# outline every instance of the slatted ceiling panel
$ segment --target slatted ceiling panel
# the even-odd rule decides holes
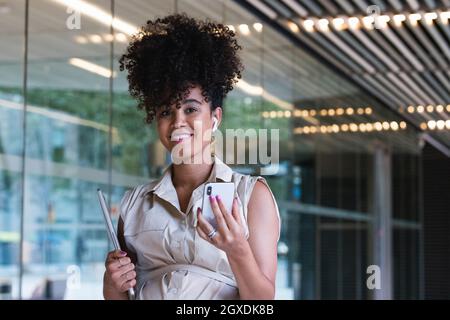
[[[223,5],[221,1],[213,1],[203,0],[193,1],[183,0],[179,0],[178,5],[178,12],[189,12],[189,15],[195,18],[201,18],[208,17],[214,21],[223,22],[223,12],[222,14]]]
[[[333,30],[329,33],[316,32],[310,33],[303,32],[302,37],[318,44],[317,51],[326,50],[328,54],[328,59],[333,62],[332,58],[329,53],[340,61],[342,70],[342,64],[351,71],[356,81],[362,83],[361,75],[366,78],[365,88],[370,83],[373,91],[378,91],[378,96],[384,100],[386,104],[397,110],[401,106],[415,105],[440,104],[447,105],[449,101],[447,91],[442,89],[448,84],[448,75],[443,76],[436,67],[446,70],[449,68],[450,50],[448,46],[449,34],[448,27],[438,20],[431,26],[421,21],[417,27],[407,21],[402,28],[395,27],[391,21],[388,28],[379,30],[368,30],[364,29],[341,31]],[[278,21],[283,17],[295,15],[299,18],[308,10],[308,16],[325,17],[331,17],[336,16],[336,8],[341,10],[340,15],[348,15],[353,10],[360,14],[368,14],[362,10],[366,4],[364,1],[335,1],[335,7],[323,5],[323,1],[316,1],[315,6],[322,6],[314,9],[308,1],[282,1],[292,12],[288,15],[284,10],[278,13]],[[448,114],[445,112],[440,114],[416,114],[407,117],[413,117],[417,126],[424,121],[431,120],[448,120]],[[404,6],[398,1],[379,1],[380,8],[390,12],[400,12]],[[445,10],[444,2],[435,1],[432,5],[420,6],[416,10],[435,9]],[[445,143],[450,143],[449,132],[439,132],[432,135],[446,136]],[[270,1],[264,1],[265,4],[275,10]],[[376,46],[372,45],[375,40]]]

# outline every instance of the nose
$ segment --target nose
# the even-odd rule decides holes
[[[184,114],[181,109],[176,109],[174,116],[173,127],[176,129],[182,128],[182,127],[186,126],[186,124]]]

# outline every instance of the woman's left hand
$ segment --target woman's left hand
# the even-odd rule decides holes
[[[203,217],[200,207],[197,212],[198,218],[197,230],[200,236],[205,240],[211,243],[228,254],[240,254],[248,244],[240,216],[238,204],[236,197],[233,201],[232,212],[230,213],[227,211],[222,202],[220,196],[215,197],[211,196],[210,197],[211,206],[217,222],[217,228],[216,233],[210,223]]]

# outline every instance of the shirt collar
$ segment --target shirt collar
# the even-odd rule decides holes
[[[165,193],[166,190],[174,188],[172,182],[171,175],[173,164],[170,164],[164,171],[160,178],[150,183],[146,186],[142,196],[145,196],[152,192],[158,194]],[[214,159],[213,167],[209,176],[206,182],[215,182],[219,181],[226,182],[231,182],[233,172],[231,168],[227,165],[219,158],[216,156]]]

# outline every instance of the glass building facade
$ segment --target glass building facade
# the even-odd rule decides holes
[[[126,47],[132,30],[144,24],[147,20],[177,12],[203,19],[208,18],[232,26],[243,49],[241,55],[245,69],[242,81],[225,100],[223,129],[279,129],[279,171],[266,177],[279,203],[282,221],[282,232],[278,249],[277,299],[374,299],[378,298],[423,299],[423,227],[421,145],[417,129],[334,68],[292,41],[237,1],[223,0],[182,0],[170,1],[148,0],[91,0],[83,2],[125,22],[126,26],[112,26],[85,13],[72,10],[64,0],[4,0],[0,4],[0,281],[4,298],[101,299],[105,256],[110,247],[95,189],[102,188],[107,196],[115,220],[119,201],[127,189],[158,177],[170,159],[159,142],[154,126],[144,124],[144,116],[129,95],[126,75],[118,69],[118,60]],[[383,276],[381,290],[371,290],[367,283],[372,265],[380,266]],[[262,166],[241,164],[232,167],[241,172],[260,175]]]

